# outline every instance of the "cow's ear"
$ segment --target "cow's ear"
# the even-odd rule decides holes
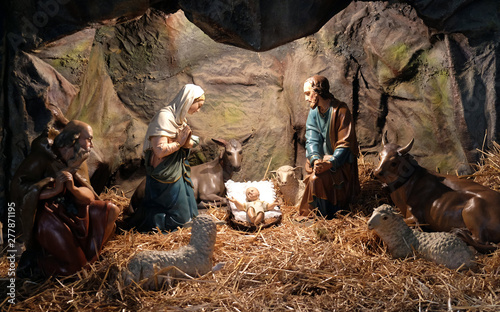
[[[412,140],[404,147],[398,149],[398,153],[401,155],[404,155],[408,153],[411,149],[414,142],[414,141],[413,137]]]

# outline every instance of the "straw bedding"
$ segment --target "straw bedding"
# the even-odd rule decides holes
[[[116,235],[106,246],[100,260],[89,269],[69,278],[50,279],[39,283],[18,281],[15,306],[2,300],[0,307],[5,311],[149,311],[348,311],[500,311],[500,252],[478,256],[479,268],[475,271],[454,271],[422,259],[409,258],[402,260],[392,259],[386,248],[373,232],[368,231],[366,223],[373,208],[388,201],[387,195],[382,193],[380,185],[369,176],[374,165],[360,163],[362,194],[352,213],[341,216],[334,220],[316,220],[298,224],[292,219],[296,208],[282,206],[283,217],[280,225],[252,233],[236,231],[227,225],[219,225],[213,261],[217,268],[212,272],[197,278],[186,276],[160,291],[146,291],[135,285],[125,287],[117,276],[134,252],[147,249],[170,250],[188,244],[190,235],[189,227],[167,235],[159,234],[146,235],[129,232]],[[110,190],[106,195],[120,205],[126,205],[126,198]],[[210,208],[206,212],[220,220],[227,217],[224,210]],[[6,278],[7,262],[4,256],[0,263],[0,275]],[[492,169],[491,174],[497,178],[499,172]]]

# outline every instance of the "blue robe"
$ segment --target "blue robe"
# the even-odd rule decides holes
[[[338,210],[347,209],[349,204],[359,193],[360,189],[357,165],[358,146],[352,116],[346,104],[333,99],[327,112],[321,114],[318,108],[310,109],[306,125],[306,156],[308,163],[305,168],[310,174],[304,180],[306,187],[299,209],[299,214],[304,216],[316,209],[323,216],[327,218],[333,218]],[[328,159],[332,164],[332,168],[318,175],[313,174],[312,169],[315,161],[323,159],[324,155],[333,155]]]
[[[146,163],[146,184],[144,198],[140,206],[131,218],[127,220],[128,225],[135,228],[141,232],[148,232],[157,229],[161,231],[172,231],[188,222],[194,217],[198,215],[198,210],[192,183],[190,176],[190,168],[187,158],[189,149],[181,149],[165,157],[163,161],[155,168],[150,165],[151,154],[151,150],[146,151],[145,155]]]

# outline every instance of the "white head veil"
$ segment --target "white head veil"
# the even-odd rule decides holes
[[[155,136],[166,136],[172,138],[176,138],[180,127],[187,122],[186,117],[188,111],[195,100],[205,93],[202,88],[193,84],[186,84],[169,104],[156,113],[150,122],[148,127],[143,146],[143,150],[145,151],[151,147],[150,142],[150,137]]]

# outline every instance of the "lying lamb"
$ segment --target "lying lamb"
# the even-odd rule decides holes
[[[305,187],[303,181],[301,180],[302,176],[302,172],[300,167],[294,167],[287,165],[282,166],[272,173],[275,173],[279,188],[284,198],[285,204],[294,206],[300,203],[304,192]]]
[[[415,254],[424,258],[446,266],[451,269],[456,269],[462,266],[465,268],[473,268],[477,265],[474,261],[474,253],[469,246],[464,243],[461,239],[451,233],[439,232],[434,232],[428,233],[415,230],[408,227],[401,216],[395,212],[391,206],[387,205],[382,205],[376,208],[368,222],[368,228],[374,230],[383,241],[387,244],[389,251],[394,258],[403,258]]]
[[[198,276],[208,273],[212,268],[212,256],[216,239],[216,224],[211,216],[207,215],[200,215],[193,220],[192,232],[190,241],[188,245],[175,250],[163,251],[158,251],[152,250],[146,251],[142,251],[133,256],[122,276],[126,285],[133,283],[131,282],[141,283],[144,289],[158,289],[171,277],[182,277],[186,274],[190,276]]]

